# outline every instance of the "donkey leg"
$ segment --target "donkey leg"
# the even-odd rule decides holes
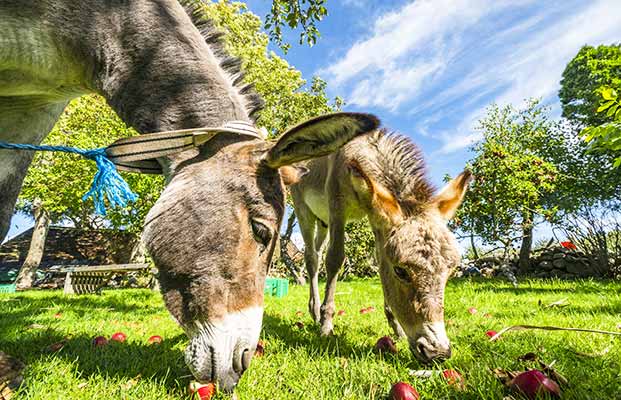
[[[0,140],[15,143],[39,144],[51,129],[65,107],[67,103],[45,103],[28,98],[14,97],[0,97]],[[14,207],[28,168],[34,156],[33,151],[0,150],[0,241],[2,241],[8,232],[11,218],[14,212]]]
[[[326,284],[324,301],[321,310],[321,336],[330,336],[333,332],[333,318],[335,311],[335,295],[338,273],[344,261],[344,220],[331,214],[328,248],[326,258],[327,279]]]
[[[389,324],[397,337],[400,339],[406,338],[406,335],[403,329],[400,324],[395,317],[387,303],[385,301],[384,305],[384,309],[385,315]]]
[[[317,252],[315,248],[315,230],[317,219],[307,206],[301,201],[298,202],[294,190],[292,190],[292,196],[294,200],[296,215],[297,215],[300,229],[305,244],[304,253],[304,258],[310,284],[310,288],[308,308],[312,317],[315,322],[319,322],[320,318],[320,305],[321,303],[319,294],[318,277],[319,269]]]

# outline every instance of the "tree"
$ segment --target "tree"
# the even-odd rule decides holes
[[[562,115],[574,124],[580,129],[590,126],[597,126],[610,121],[605,114],[598,114],[597,110],[600,105],[600,95],[604,87],[621,87],[621,44],[613,44],[608,46],[602,45],[597,47],[583,46],[577,54],[568,64],[563,73],[559,95],[562,107]]]
[[[591,143],[591,149],[595,151],[611,153],[614,158],[612,167],[617,168],[621,166],[621,100],[616,89],[606,87],[601,91],[602,101],[601,105],[597,110],[598,113],[605,114],[610,121],[598,126],[585,128],[581,133],[587,143]],[[618,89],[621,90],[621,85]]]
[[[455,222],[463,230],[468,231],[480,237],[485,244],[501,244],[506,259],[514,241],[521,240],[519,256],[520,270],[525,271],[528,267],[532,242],[533,226],[542,220],[551,219],[556,212],[556,208],[546,203],[546,196],[554,191],[557,178],[557,169],[553,164],[544,158],[545,148],[553,144],[551,140],[555,125],[548,117],[546,108],[542,107],[538,100],[529,100],[523,109],[517,111],[512,105],[503,108],[493,105],[489,108],[485,117],[479,121],[478,129],[483,135],[483,139],[472,147],[475,156],[468,164],[475,177]]]
[[[273,0],[270,12],[266,17],[264,28],[270,32],[270,38],[286,53],[291,46],[283,41],[282,32],[282,28],[286,25],[293,29],[300,27],[302,29],[299,39],[300,44],[307,43],[310,47],[314,45],[320,35],[316,25],[320,21],[327,15],[327,9],[324,7],[328,0],[287,0]]]
[[[45,242],[49,226],[49,215],[43,207],[40,199],[33,200],[33,212],[35,220],[31,241],[28,253],[15,281],[16,288],[21,290],[31,288],[35,278],[36,270],[40,263],[43,255]]]

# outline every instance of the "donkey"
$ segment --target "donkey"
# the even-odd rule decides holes
[[[40,144],[71,98],[87,93],[100,93],[127,124],[142,133],[202,127],[217,127],[234,120],[251,123],[262,102],[250,86],[243,86],[239,60],[228,57],[217,32],[209,21],[198,22],[194,1],[158,0],[2,0],[0,8],[0,140],[21,143]],[[222,389],[231,391],[251,361],[261,328],[264,281],[284,211],[283,183],[293,183],[301,172],[290,164],[331,153],[353,137],[377,128],[377,118],[366,114],[342,113],[321,117],[294,127],[275,142],[223,132],[200,146],[181,149],[175,154],[159,158],[155,164],[165,174],[168,184],[146,218],[143,240],[160,272],[160,284],[167,309],[186,331],[190,342],[185,353],[186,363],[198,381],[218,382]],[[0,151],[0,239],[5,237],[18,193],[33,154],[21,151]]]
[[[443,302],[445,285],[452,268],[456,267],[460,258],[455,239],[445,224],[454,214],[462,200],[471,177],[469,172],[462,173],[437,194],[425,177],[425,168],[421,152],[407,137],[381,129],[354,139],[334,154],[309,161],[303,165],[310,171],[291,187],[291,194],[305,244],[305,261],[310,280],[309,311],[314,320],[321,323],[321,335],[330,335],[333,331],[334,299],[338,272],[344,260],[344,230],[346,222],[368,217],[375,237],[375,247],[384,293],[384,310],[389,323],[399,337],[407,337],[412,352],[422,363],[450,357],[451,352],[443,321]],[[327,232],[329,236],[326,257],[327,280],[324,300],[321,306],[318,285],[318,261]]]

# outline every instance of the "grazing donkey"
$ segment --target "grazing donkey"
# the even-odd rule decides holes
[[[158,0],[1,0],[0,5],[0,141],[39,144],[50,130],[70,99],[85,93],[94,92],[101,94],[124,121],[142,133],[202,127],[217,127],[234,120],[250,122],[262,103],[251,87],[243,86],[239,60],[228,57],[219,39],[221,35],[205,20],[199,25],[192,24],[192,1]],[[217,382],[226,390],[232,390],[250,362],[261,328],[264,281],[284,210],[283,181],[292,183],[300,172],[289,164],[331,153],[356,135],[375,129],[379,123],[375,117],[364,114],[342,113],[318,118],[294,127],[276,142],[228,133],[221,133],[201,146],[185,147],[150,164],[155,171],[163,170],[169,183],[147,217],[143,239],[160,273],[161,290],[167,307],[189,336],[190,343],[186,351],[186,362],[197,380]],[[0,151],[0,239],[6,235],[16,199],[33,154],[25,151]]]
[[[305,261],[310,279],[309,311],[316,322],[321,322],[321,335],[329,335],[333,332],[334,298],[338,272],[344,260],[344,228],[348,221],[368,217],[375,236],[376,250],[384,292],[386,318],[399,337],[407,337],[413,354],[422,362],[450,357],[451,352],[443,321],[444,288],[452,268],[456,267],[460,257],[453,235],[446,226],[462,199],[470,179],[470,173],[464,172],[434,196],[432,187],[425,177],[424,163],[419,149],[406,137],[383,130],[378,130],[369,134],[357,137],[334,154],[304,163],[309,172],[290,188],[305,245]],[[324,302],[320,309],[318,285],[318,261],[327,231],[330,235],[326,258],[327,280]]]

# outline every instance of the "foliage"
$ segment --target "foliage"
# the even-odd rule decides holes
[[[568,64],[563,73],[559,95],[563,109],[562,115],[580,128],[591,126],[598,126],[609,121],[610,116],[596,112],[600,104],[600,95],[604,87],[621,87],[621,44],[614,44],[609,46],[601,45],[597,47],[583,46],[577,54]]]
[[[467,194],[454,223],[464,231],[472,232],[480,237],[484,244],[502,243],[506,247],[521,236],[526,223],[534,223],[533,218],[539,216],[549,220],[555,216],[556,207],[546,204],[546,196],[554,191],[557,178],[557,168],[545,158],[548,146],[552,146],[551,133],[556,125],[549,120],[546,108],[541,106],[538,100],[529,100],[523,109],[517,110],[511,105],[502,108],[492,104],[486,115],[480,122],[478,129],[484,138],[473,147],[474,157],[469,163],[469,167],[475,178]]]
[[[375,256],[375,240],[373,232],[366,217],[365,219],[348,223],[345,229],[345,253],[346,259],[343,271],[343,276],[351,275],[359,277],[369,277],[376,276],[378,272],[378,267]]]
[[[485,331],[528,322],[535,324],[588,328],[615,331],[619,322],[621,283],[589,280],[566,282],[555,280],[524,280],[516,290],[509,283],[492,280],[479,281],[463,279],[449,281],[446,290],[445,309],[447,332],[453,346],[453,356],[442,366],[424,366],[412,358],[405,340],[397,341],[397,355],[378,355],[371,351],[378,338],[391,332],[383,313],[383,295],[379,278],[339,282],[336,294],[337,310],[345,310],[345,315],[335,317],[335,335],[329,340],[319,337],[317,328],[307,313],[308,287],[290,286],[288,295],[281,299],[267,297],[261,338],[265,347],[265,356],[254,358],[236,390],[239,399],[271,400],[316,399],[328,400],[385,399],[392,383],[404,380],[414,385],[424,399],[502,399],[510,394],[489,371],[495,367],[515,371],[539,367],[536,363],[518,361],[518,357],[533,351],[548,364],[556,360],[554,367],[571,382],[563,390],[563,399],[621,399],[621,387],[618,383],[621,341],[605,335],[570,332],[518,331],[506,333],[500,341],[490,342]],[[1,295],[0,349],[26,363],[25,381],[13,399],[134,400],[175,400],[187,398],[187,386],[191,378],[184,362],[183,351],[188,342],[180,327],[170,317],[158,292],[133,290],[104,290],[103,295],[87,295],[70,298],[57,291],[31,291],[19,294]],[[427,379],[414,379],[410,370],[432,369],[438,372],[446,368],[455,369],[465,377],[465,392],[449,385],[438,375]],[[118,331],[127,333],[127,341],[93,350],[91,339],[98,335],[109,336]],[[57,353],[43,354],[41,349],[66,339],[65,347]],[[537,303],[550,304],[567,296],[570,307],[537,307]],[[164,340],[160,346],[149,346],[145,340],[152,335],[161,335]],[[377,311],[362,315],[359,309],[374,306]],[[221,400],[231,399],[232,395],[220,393],[214,398]],[[470,315],[466,310],[472,306],[478,309],[478,315]],[[27,329],[38,323],[50,329]],[[298,320],[305,324],[301,329],[294,325]],[[305,315],[296,316],[298,309]]]
[[[613,163],[613,168],[618,168],[621,164],[621,98],[619,98],[618,93],[614,88],[602,88],[601,94],[602,98],[602,102],[600,106],[597,110],[598,113],[606,114],[606,117],[611,118],[612,122],[607,122],[599,126],[586,128],[581,132],[586,142],[590,143],[592,151],[610,152],[616,157]]]
[[[270,13],[266,17],[264,26],[270,33],[270,37],[286,54],[291,46],[283,41],[282,29],[285,25],[294,30],[300,26],[302,30],[299,39],[300,44],[306,43],[310,46],[314,45],[320,35],[316,25],[320,21],[328,14],[325,5],[328,0],[272,0],[272,5]]]
[[[114,227],[122,227],[134,231],[139,231],[146,214],[159,195],[163,185],[163,179],[159,177],[128,173],[121,173],[132,189],[139,194],[139,199],[125,209],[109,210],[106,221],[94,213],[92,200],[82,201],[82,196],[88,189],[97,169],[94,162],[73,154],[50,152],[37,152],[25,180],[17,205],[19,211],[31,214],[33,201],[38,198],[42,201],[43,207],[49,213],[52,223],[58,223],[68,219],[77,227],[89,228],[100,227],[109,223]],[[51,145],[62,145],[89,149],[107,146],[116,139],[138,134],[125,125],[107,105],[104,99],[95,95],[88,95],[75,100],[70,103],[44,142]]]

